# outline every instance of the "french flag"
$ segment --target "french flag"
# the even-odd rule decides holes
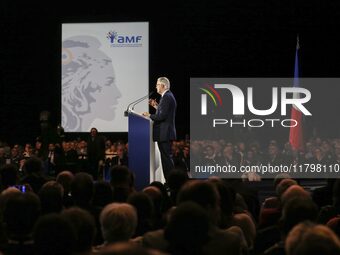
[[[292,119],[296,120],[298,124],[294,127],[290,127],[289,141],[293,150],[300,151],[304,151],[303,135],[302,116],[302,112],[293,105],[291,109],[291,119]],[[299,51],[300,47],[299,44],[299,38],[297,38],[297,41],[295,59],[294,78],[293,87],[299,87]],[[300,97],[299,93],[294,93],[292,98],[298,98]],[[291,122],[291,126],[294,126],[295,122]]]

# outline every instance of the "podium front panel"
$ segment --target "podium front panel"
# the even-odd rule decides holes
[[[128,122],[128,151],[129,169],[134,173],[135,177],[135,186],[137,190],[141,190],[145,187],[150,183],[150,172],[151,168],[150,163],[151,153],[150,149],[151,147],[151,130],[151,122],[147,119],[143,117],[133,113],[129,113]]]

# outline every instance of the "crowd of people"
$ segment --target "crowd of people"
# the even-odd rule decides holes
[[[310,191],[301,186],[300,181],[286,174],[278,174],[272,181],[273,193],[262,202],[249,188],[249,179],[223,179],[216,177],[200,180],[190,178],[190,155],[218,161],[224,161],[234,165],[257,164],[264,162],[279,164],[286,161],[299,162],[340,162],[340,139],[324,140],[315,137],[306,142],[306,151],[298,153],[291,150],[289,144],[282,145],[273,140],[268,144],[219,141],[190,141],[180,140],[172,142],[172,151],[175,168],[169,173],[166,184],[155,181],[139,191],[135,190],[133,169],[129,169],[127,155],[128,143],[100,138],[97,145],[104,150],[96,158],[94,171],[89,153],[89,143],[95,141],[96,132],[87,140],[79,139],[44,145],[38,138],[34,144],[18,145],[0,144],[0,253],[5,254],[199,254],[280,254],[295,255],[318,254],[340,254],[340,180],[328,178],[327,185]]]
[[[282,145],[275,140],[270,140],[267,146],[256,141],[248,143],[242,142],[231,143],[224,140],[202,140],[191,142],[192,156],[211,162],[220,162],[227,163],[238,166],[243,165],[271,164],[276,165],[290,163],[300,163],[305,162],[325,164],[340,162],[340,139],[321,139],[319,136],[314,138],[311,138],[306,142],[304,151],[297,151],[292,149],[289,142]]]

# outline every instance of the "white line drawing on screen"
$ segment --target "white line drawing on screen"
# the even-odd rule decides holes
[[[88,132],[90,129],[95,119],[110,121],[115,120],[115,109],[118,103],[118,99],[122,96],[115,83],[115,75],[111,59],[104,52],[100,50],[101,43],[95,37],[89,36],[73,36],[62,41],[62,125],[67,132]]]

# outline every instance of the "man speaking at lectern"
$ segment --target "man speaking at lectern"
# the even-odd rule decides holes
[[[161,77],[157,79],[156,90],[157,88],[157,93],[161,95],[161,98],[158,105],[155,99],[150,99],[149,101],[150,105],[156,109],[156,114],[151,114],[147,112],[143,113],[143,115],[149,117],[154,121],[153,128],[153,140],[157,142],[161,157],[163,172],[166,181],[170,172],[174,167],[174,165],[172,157],[171,142],[176,139],[175,119],[176,109],[177,105],[176,100],[173,94],[170,90],[170,83],[167,77]]]

